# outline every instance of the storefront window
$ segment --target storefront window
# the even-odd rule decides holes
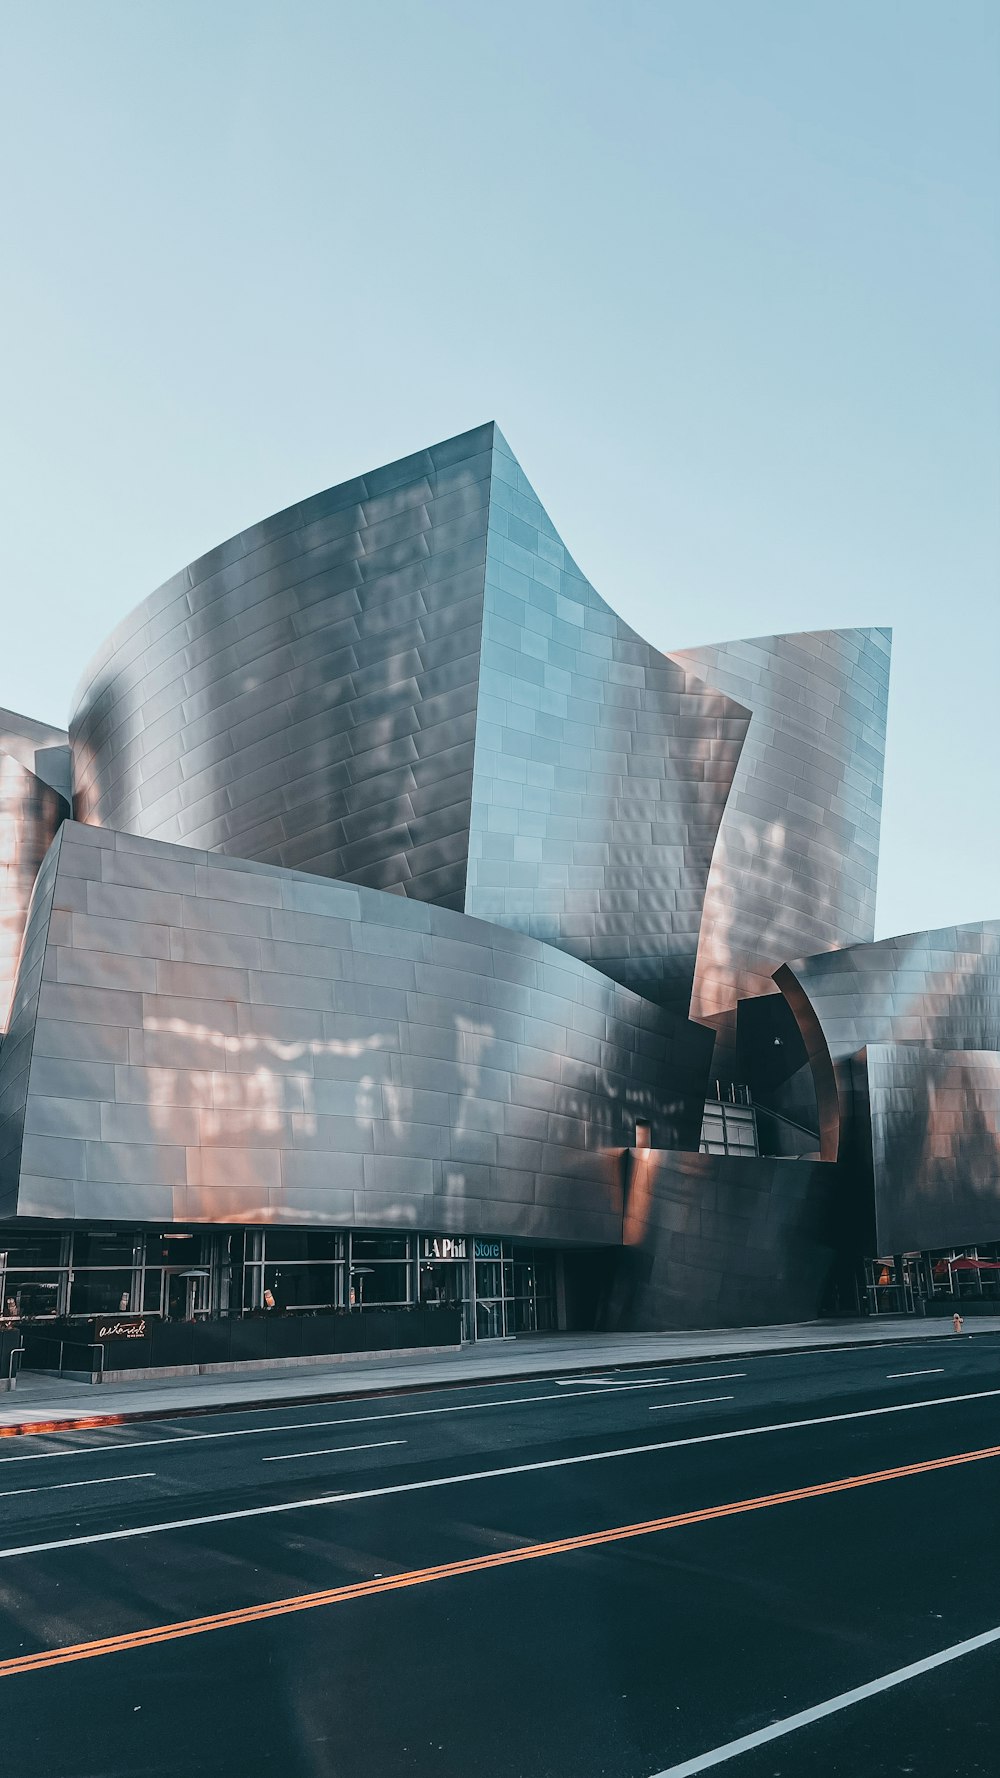
[[[63,1273],[56,1273],[7,1271],[4,1281],[2,1302],[0,1312],[25,1318],[55,1316],[59,1313],[59,1297]]]
[[[466,1297],[466,1265],[460,1262],[434,1262],[422,1261],[420,1267],[420,1303],[430,1305],[461,1304]]]
[[[409,1301],[409,1278],[411,1269],[409,1265],[383,1262],[369,1267],[355,1267],[352,1274],[352,1287],[355,1307],[379,1305],[403,1305]]]
[[[131,1269],[83,1270],[75,1271],[70,1288],[70,1314],[74,1316],[83,1315],[100,1315],[126,1311],[132,1308],[131,1298],[133,1274]]]
[[[63,1257],[63,1242],[67,1238],[59,1234],[50,1234],[16,1230],[2,1230],[0,1234],[0,1262],[5,1254],[7,1266],[18,1270],[60,1267]]]
[[[263,1253],[267,1261],[305,1263],[342,1261],[344,1254],[344,1236],[341,1232],[267,1228],[263,1232]]]
[[[276,1309],[280,1311],[300,1309],[338,1307],[342,1301],[342,1264],[318,1264],[313,1265],[301,1264],[263,1265],[263,1291],[271,1291]]]
[[[352,1232],[350,1239],[349,1305],[353,1308],[406,1305],[413,1300],[413,1241],[409,1234],[361,1232]]]
[[[97,1268],[132,1267],[136,1245],[141,1238],[130,1232],[120,1234],[112,1233],[76,1231],[73,1238],[73,1268]]]
[[[365,1261],[398,1260],[409,1260],[410,1237],[406,1234],[384,1233],[353,1233],[351,1239],[352,1259]]]

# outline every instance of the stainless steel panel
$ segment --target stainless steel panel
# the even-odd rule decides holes
[[[891,640],[887,629],[862,629],[766,637],[687,650],[672,657],[753,710],[750,732],[737,765],[709,876],[691,1009],[693,1018],[716,1020],[745,998],[773,992],[772,973],[791,957],[871,939],[873,933]]]
[[[35,1214],[64,1215],[61,1186],[46,1202],[42,1180],[73,1179],[75,1216],[144,1220],[152,1192],[170,1188],[173,1219],[395,1222],[418,1213],[427,1227],[464,1195],[481,1193],[493,1208],[481,1226],[572,1241],[611,1240],[621,1225],[621,1155],[644,1117],[664,1143],[696,1142],[712,1035],[530,937],[390,895],[102,830],[65,823],[39,880],[10,1053],[0,1050],[0,1104],[7,1112],[1,1202],[25,1214],[19,1179],[24,1159]],[[150,957],[107,949],[107,914],[50,918],[74,881],[137,910],[153,896],[159,919],[135,927],[149,936]],[[273,970],[163,958],[196,932],[205,959],[231,942],[232,907],[255,906],[272,930],[249,938]],[[601,1067],[569,1050],[568,1031],[582,1013],[601,1031]],[[169,879],[195,881],[197,897],[143,886]],[[66,1094],[64,1128],[53,1111],[53,1093]],[[511,1017],[511,992],[523,996],[525,1015]],[[185,922],[193,898],[201,905],[196,929]]]
[[[572,562],[496,426],[488,425],[306,501],[212,552],[147,599],[99,650],[72,723],[77,814],[87,821],[362,883],[481,915],[564,948],[661,1003],[686,1012],[711,853],[749,715],[740,705],[643,642],[604,603]]]

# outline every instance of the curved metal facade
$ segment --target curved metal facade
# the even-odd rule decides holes
[[[709,878],[691,1009],[693,1018],[712,1019],[734,1008],[738,1000],[773,992],[772,972],[788,958],[867,940],[873,937],[891,640],[888,629],[857,629],[765,637],[684,651],[672,657],[752,709],[753,717],[722,824]]]
[[[856,1126],[870,1141],[874,1215],[873,1253],[889,1254],[1000,1240],[1000,1054],[997,1050],[941,1049],[915,1043],[871,1043],[851,1064]]]
[[[67,801],[9,755],[0,753],[0,1032],[6,1029],[18,960],[30,898],[41,862],[61,822],[70,814]]]
[[[491,424],[315,497],[229,541],[154,593],[114,634],[92,666],[71,727],[79,820],[391,890],[528,932],[593,963],[616,980],[686,1013],[711,855],[750,716],[743,708],[646,644],[605,605],[571,560],[497,429]]]
[[[460,909],[464,897],[493,433],[489,425],[325,492],[260,523],[198,560],[148,598],[115,632],[92,664],[70,728],[74,758],[76,816],[87,822],[389,889]]]
[[[639,1117],[669,1146],[696,1142],[711,1035],[629,992],[582,963],[532,939],[447,911],[376,891],[67,823],[47,858],[18,1005],[32,1032],[29,1067],[18,1066],[26,1051],[0,1052],[0,1097],[22,1140],[6,1154],[3,1190],[21,1215],[161,1222],[272,1222],[437,1228],[587,1243],[620,1243],[623,1157]]]
[[[687,1014],[711,856],[750,720],[746,709],[643,640],[609,608],[577,567],[502,438],[497,434],[491,503],[466,911],[541,938],[592,963],[613,979]]]
[[[850,1122],[853,1099],[849,1059],[870,1044],[913,1044],[940,1050],[1000,1051],[1000,920],[916,933],[806,958],[783,966],[774,976],[799,1025],[813,1070],[819,1104],[824,1157],[838,1154]]]

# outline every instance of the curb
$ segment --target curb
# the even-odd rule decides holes
[[[602,1369],[623,1372],[704,1363],[719,1363],[738,1358],[784,1356],[822,1352],[860,1350],[914,1343],[915,1335],[902,1342],[888,1334],[877,1338],[787,1346],[759,1347],[749,1351],[732,1351],[719,1354],[636,1359],[603,1366],[588,1362],[514,1373],[503,1369],[471,1378],[396,1383],[375,1387],[360,1384],[355,1388],[295,1395],[284,1400],[270,1398],[224,1403],[165,1405],[156,1408],[58,1417],[0,1425],[0,1440],[20,1436],[40,1435],[186,1417],[276,1411],[286,1407],[330,1404],[447,1389],[469,1389],[481,1384],[529,1382]],[[1000,1337],[1000,1329],[964,1330],[964,1338]],[[942,1330],[941,1335],[927,1334],[926,1342],[957,1337]]]

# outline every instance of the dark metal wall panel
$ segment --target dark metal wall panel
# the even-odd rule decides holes
[[[7,1090],[25,1106],[20,1152],[7,1155],[20,1215],[142,1221],[291,1222],[433,1227],[603,1245],[621,1241],[623,1151],[633,1140],[636,1119],[650,1120],[655,1140],[677,1146],[697,1141],[711,1035],[534,939],[400,896],[68,822],[45,888],[51,900],[18,990],[30,1044],[29,1081],[8,1080],[0,1051],[0,1103]]]
[[[29,902],[7,1030],[0,1048],[0,1217],[14,1215],[17,1209],[18,1177],[28,1085],[46,943],[52,930],[51,913],[63,827],[55,838],[39,868]]]
[[[88,670],[71,725],[77,817],[88,822],[384,888],[460,909],[464,897],[493,427],[488,425],[316,496],[254,527],[195,562],[140,605],[109,639]]]
[[[61,824],[70,812],[67,800],[9,753],[0,751],[0,1033],[7,1028],[16,971],[29,904],[39,867]]]
[[[709,867],[749,720],[749,712],[691,668],[651,648],[608,607],[575,564],[498,430],[495,439],[467,899],[467,911],[550,942],[658,1002],[687,1014]]]
[[[873,935],[891,642],[888,629],[858,629],[766,637],[681,651],[672,657],[750,708],[754,713],[722,824],[709,878],[691,1009],[695,1018],[716,1019],[742,999],[773,992],[772,972],[788,958],[870,939]]]
[[[995,1050],[946,1050],[915,1043],[880,1043],[868,1045],[852,1066],[858,1111],[869,1118],[875,1191],[876,1253],[894,1253],[1000,1240],[1000,1054]]]
[[[820,1313],[831,1272],[838,1254],[838,1196],[843,1187],[840,1168],[819,1161],[664,1153],[651,1149],[634,1152],[630,1162],[625,1223],[625,1248],[610,1311],[611,1326],[623,1330],[745,1325],[809,1319]]]

